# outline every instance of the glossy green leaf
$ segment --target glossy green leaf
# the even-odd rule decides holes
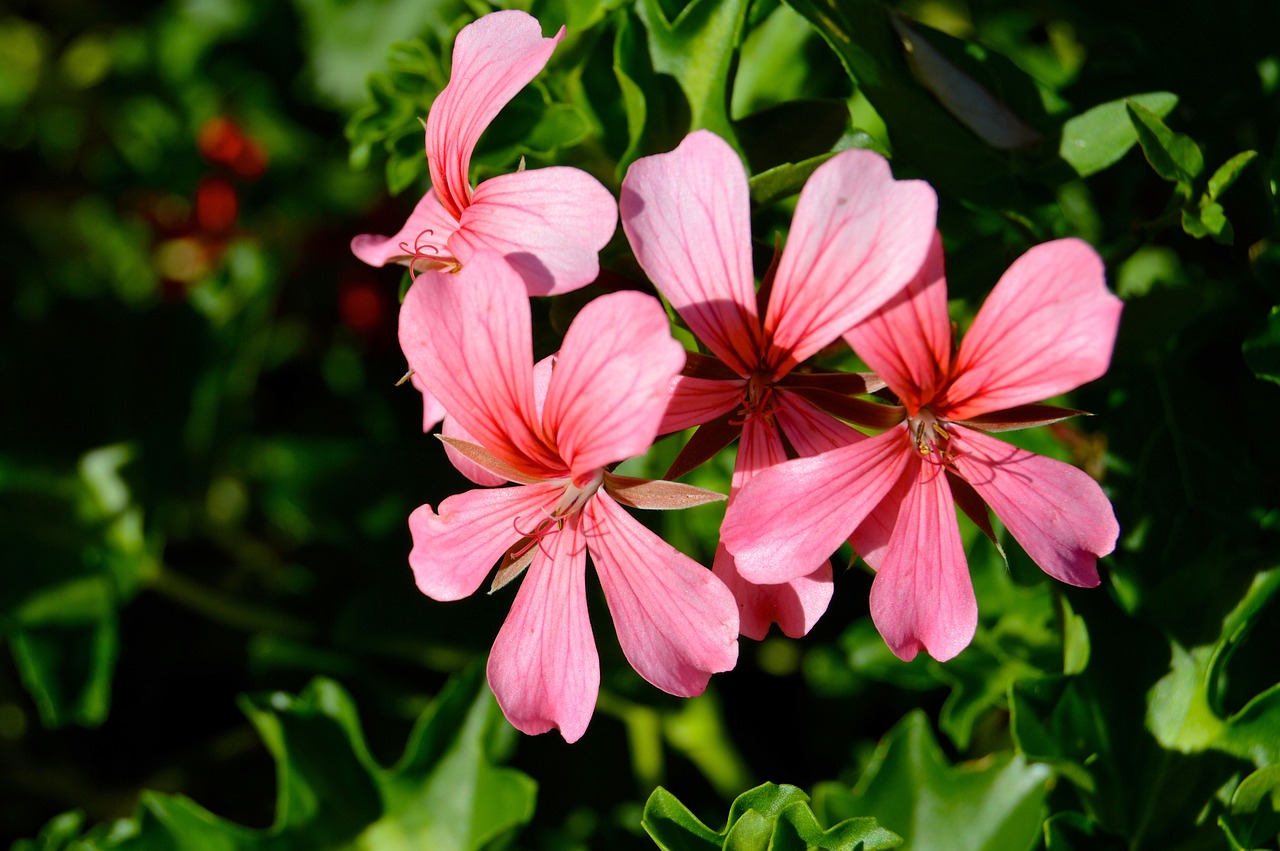
[[[1177,183],[1186,196],[1190,197],[1190,185],[1203,170],[1204,164],[1203,155],[1194,141],[1187,136],[1170,130],[1156,113],[1131,100],[1126,102],[1126,107],[1147,160],[1158,174],[1167,181]]]
[[[1119,161],[1138,140],[1138,133],[1129,117],[1126,104],[1132,101],[1162,119],[1177,105],[1178,97],[1171,92],[1151,92],[1112,101],[1096,106],[1070,119],[1063,124],[1059,155],[1083,178],[1109,167]]]
[[[673,77],[655,72],[648,45],[650,37],[640,19],[633,11],[625,10],[619,14],[613,49],[613,70],[621,91],[627,126],[628,144],[618,163],[617,174],[619,181],[623,178],[630,163],[642,156],[673,149],[688,131],[690,108],[687,98]]]
[[[1245,362],[1258,378],[1280,384],[1280,307],[1273,308],[1260,325],[1245,340],[1242,348]]]
[[[1207,197],[1212,201],[1216,201],[1238,178],[1243,171],[1257,156],[1257,151],[1248,150],[1240,153],[1230,158],[1214,172],[1209,181],[1207,191]]]
[[[837,783],[823,783],[815,791],[815,811],[821,819],[834,820],[851,816],[869,816],[904,838],[903,851],[927,851],[943,848],[953,851],[1012,851],[1030,848],[1039,834],[1051,770],[1046,766],[1028,764],[1023,758],[1006,752],[992,755],[975,764],[951,766],[937,744],[924,713],[914,710],[885,736],[856,786],[851,790]]]
[[[1218,824],[1223,829],[1232,851],[1259,851],[1268,847],[1274,848],[1280,840],[1280,766],[1273,765],[1258,770],[1241,781],[1232,795],[1228,811],[1219,817]]]

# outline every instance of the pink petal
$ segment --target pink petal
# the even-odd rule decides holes
[[[389,237],[375,234],[364,234],[353,237],[350,248],[357,258],[370,265],[380,267],[390,262],[408,264],[415,256],[419,258],[414,267],[418,270],[429,268],[435,260],[442,265],[452,265],[453,258],[447,245],[449,238],[458,227],[458,223],[441,206],[433,190],[428,190],[416,206],[403,227],[394,235]]]
[[[461,599],[475,592],[502,554],[539,523],[556,502],[562,489],[553,485],[522,486],[473,490],[452,496],[440,502],[438,514],[428,505],[419,506],[410,516],[409,524],[414,544],[409,559],[419,590],[433,599],[444,601]]]
[[[990,294],[960,346],[953,372],[955,379],[945,395],[945,418],[960,421],[984,413],[1040,401],[1073,389],[1102,375],[1109,365],[1122,302],[1106,290],[1103,262],[1088,244],[1078,239],[1063,239],[1035,246],[1013,263]]]
[[[1095,559],[1113,552],[1119,532],[1112,506],[1099,485],[1082,470],[1052,459],[1034,454],[974,430],[952,425],[951,430],[956,469],[992,509],[1032,559],[1049,575],[1074,586],[1091,587],[1100,584]]]
[[[480,251],[457,273],[424,272],[410,288],[400,312],[399,340],[407,359],[425,385],[464,430],[474,436],[476,442],[520,470],[537,476],[563,471],[563,465],[542,440],[534,415],[531,320],[524,284],[500,255]]]
[[[670,396],[665,414],[659,429],[659,434],[665,434],[705,423],[732,411],[743,403],[746,382],[742,380],[727,381],[678,375],[671,381]]]
[[[941,239],[936,231],[928,254],[920,272],[905,288],[871,316],[845,334],[845,338],[858,355],[879,375],[908,408],[909,415],[913,416],[934,397],[947,378],[951,360],[952,334],[947,309],[947,292]]]
[[[776,388],[774,392],[778,403],[775,418],[786,440],[801,457],[810,456],[865,439],[865,435],[820,409],[802,397],[782,388]]]
[[[880,435],[814,456],[792,460],[760,472],[731,502],[721,529],[722,541],[735,558],[739,572],[746,580],[760,584],[780,583],[811,574],[834,552],[896,482],[914,451],[905,429],[893,429]]]
[[[564,33],[564,27],[554,38],[543,38],[539,22],[524,12],[509,10],[494,12],[483,16],[460,31],[454,44],[450,82],[436,98],[430,109],[426,123],[425,145],[432,184],[444,208],[455,220],[471,202],[469,178],[470,157],[480,136],[502,108],[543,69]]]
[[[458,231],[451,236],[449,247],[464,264],[476,249],[488,248],[502,253],[521,276],[530,296],[555,295],[574,290],[593,282],[599,274],[598,254],[617,229],[617,205],[608,190],[586,172],[570,167],[551,167],[496,176],[478,185],[470,205],[462,213]]]
[[[669,384],[684,365],[684,348],[671,337],[668,319],[657,299],[633,290],[604,295],[587,304],[575,317],[565,337],[552,374],[543,413],[545,431],[555,442],[559,454],[569,466],[575,481],[608,464],[645,452],[654,440],[667,405]]]
[[[467,457],[445,441],[444,446],[446,455],[453,466],[469,480],[481,486],[492,487],[506,484],[507,480]],[[464,428],[452,417],[444,417],[441,433],[444,436],[479,445],[479,441]]]
[[[908,490],[913,486],[915,480],[902,477],[897,481],[880,502],[857,527],[849,538],[849,543],[856,553],[874,570],[879,570],[883,562],[898,516],[901,505],[906,498]]]
[[[743,164],[727,143],[705,129],[688,135],[674,151],[639,159],[630,166],[623,182],[620,203],[624,230],[641,267],[702,343],[723,362],[745,378],[754,372],[759,361],[760,333],[752,264],[747,176]]]
[[[908,283],[919,270],[935,232],[936,197],[931,187],[922,181],[895,181],[884,158],[872,152],[859,150],[840,153],[817,169],[807,182],[800,197],[772,291],[764,322],[765,335],[770,341],[767,360],[781,374],[820,350],[881,306]]]
[[[643,678],[664,691],[684,698],[702,693],[712,673],[730,670],[737,661],[738,616],[732,595],[719,579],[636,521],[605,493],[599,491],[584,511],[586,538],[625,657]]]
[[[908,662],[922,649],[941,662],[954,657],[970,643],[977,628],[977,606],[959,532],[950,491],[942,466],[926,462],[914,453],[904,477],[909,484],[883,561],[873,583],[869,605],[873,621],[893,653]]]
[[[430,392],[419,375],[415,371],[411,377],[411,384],[422,394],[423,414],[423,433],[429,432],[444,419],[446,413],[443,406]]]
[[[585,585],[586,548],[579,515],[572,515],[560,531],[545,536],[522,583],[511,610],[495,641],[488,663],[488,681],[506,718],[519,730],[532,736],[557,727],[568,743],[581,738],[593,714],[599,686],[599,662],[588,615]]]

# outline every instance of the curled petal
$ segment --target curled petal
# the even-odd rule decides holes
[[[371,266],[380,267],[392,262],[410,265],[417,271],[434,266],[452,266],[454,260],[447,245],[449,238],[458,228],[458,222],[448,214],[437,199],[434,190],[429,190],[418,203],[403,227],[391,237],[375,234],[363,234],[353,237],[350,248],[357,258]]]
[[[1110,361],[1122,303],[1106,289],[1103,263],[1095,251],[1080,239],[1062,239],[1035,246],[1012,264],[988,297],[961,343],[953,370],[954,379],[936,412],[950,420],[966,420],[981,414],[1040,401],[1075,388],[1104,374]]]
[[[935,232],[928,254],[919,272],[904,289],[868,318],[845,334],[845,338],[858,355],[880,376],[914,416],[922,406],[929,402],[947,379],[951,360],[952,334],[947,311],[947,295],[942,244],[939,235]]]
[[[651,684],[669,693],[688,698],[703,692],[711,674],[729,670],[737,663],[738,613],[731,594],[719,579],[637,522],[604,493],[598,493],[584,512],[587,540],[623,652],[634,669]]]
[[[891,650],[902,659],[910,661],[922,649],[941,662],[950,659],[966,647],[972,639],[977,626],[977,606],[944,469],[940,464],[923,462],[914,454],[904,476],[908,485],[888,546],[872,587],[870,598],[871,617]]]
[[[530,296],[555,295],[575,290],[595,280],[599,272],[598,254],[616,230],[617,206],[608,190],[586,172],[570,167],[549,167],[497,176],[483,182],[476,189],[470,205],[461,213],[460,225],[449,241],[450,249],[464,264],[476,249],[487,248],[502,253],[524,281]]]
[[[1090,587],[1100,584],[1095,560],[1113,551],[1119,532],[1112,506],[1098,484],[1083,471],[1062,462],[1036,455],[971,429],[952,426],[954,462],[960,474],[988,504],[1031,558],[1049,575],[1071,585]]]
[[[543,412],[543,423],[576,480],[606,465],[644,452],[653,442],[667,406],[668,388],[684,363],[684,348],[671,337],[668,318],[656,298],[629,290],[601,296],[584,307],[574,319],[564,339],[551,379]]]
[[[905,427],[896,427],[886,433],[814,456],[788,461],[758,473],[731,501],[721,532],[725,546],[735,557],[740,574],[749,581],[764,584],[784,582],[813,573],[856,528],[897,481],[913,451]]]
[[[506,718],[519,730],[532,736],[557,727],[568,743],[581,738],[593,713],[599,686],[599,661],[588,616],[585,583],[586,555],[579,514],[567,518],[562,529],[543,538],[492,649],[488,665],[488,681]]]
[[[438,514],[425,504],[410,514],[409,525],[413,538],[413,547],[409,559],[419,589],[427,596],[442,601],[461,599],[475,592],[501,555],[524,535],[519,529],[535,526],[554,505],[562,489],[552,485],[531,485],[508,488],[478,489],[449,497],[440,503]]]
[[[564,33],[563,26],[554,38],[543,38],[539,22],[524,12],[508,10],[487,14],[462,29],[455,40],[450,81],[431,105],[425,127],[425,145],[432,184],[444,209],[456,220],[472,201],[468,174],[471,155],[480,136],[504,106],[542,70]]]
[[[750,216],[747,176],[743,164],[731,147],[712,132],[704,130],[689,134],[674,151],[638,159],[630,167],[623,182],[620,203],[623,226],[638,261],[653,283],[708,349],[742,376],[752,374],[759,360],[760,332],[751,259]]]
[[[936,195],[924,181],[895,181],[884,158],[870,151],[850,150],[836,155],[817,169],[803,188],[764,318],[765,337],[770,341],[766,358],[780,375],[822,349],[886,302],[918,273],[935,231]]]

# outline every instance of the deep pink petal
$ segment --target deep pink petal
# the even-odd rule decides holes
[[[422,270],[437,262],[441,265],[452,265],[453,258],[447,245],[449,238],[458,228],[458,224],[441,206],[433,190],[429,190],[418,203],[403,227],[391,237],[375,234],[361,234],[351,240],[351,249],[357,258],[370,265],[380,267],[390,262],[408,264],[416,257],[415,269]]]
[[[947,309],[947,295],[942,244],[936,233],[922,268],[904,290],[892,298],[875,313],[846,333],[845,338],[858,355],[880,376],[908,409],[912,417],[935,396],[947,378],[951,360],[952,334]]]
[[[906,430],[897,428],[877,436],[814,456],[792,460],[760,472],[730,503],[721,532],[723,543],[735,557],[740,574],[749,581],[764,584],[784,582],[813,573],[835,551],[896,482],[913,452]]]
[[[742,380],[718,380],[678,375],[671,381],[670,396],[665,414],[659,429],[659,434],[665,434],[705,423],[732,411],[743,403],[743,396],[746,382]]]
[[[446,455],[453,466],[469,480],[481,486],[492,487],[506,484],[507,480],[465,456],[452,446],[445,442],[444,447]],[[457,422],[456,418],[445,416],[440,433],[444,436],[479,445],[479,441]]]
[[[543,538],[492,649],[488,665],[488,681],[506,718],[519,730],[532,736],[557,727],[568,743],[581,738],[593,714],[599,686],[599,662],[588,615],[585,582],[586,549],[579,514],[567,518],[562,529]]]
[[[728,144],[708,130],[690,133],[674,151],[639,159],[631,165],[622,185],[620,205],[624,230],[641,267],[702,343],[727,365],[744,377],[754,372],[759,360],[760,338],[752,263],[747,175],[741,160]]]
[[[473,490],[449,497],[440,503],[438,514],[425,504],[412,512],[408,520],[414,543],[409,559],[419,590],[433,599],[444,601],[460,599],[474,593],[502,554],[542,520],[546,511],[552,509],[562,489],[551,485],[522,486]]]
[[[941,465],[922,461],[915,453],[904,476],[909,484],[884,558],[873,582],[870,598],[872,620],[894,654],[909,662],[921,648],[940,662],[954,657],[971,642],[977,626],[977,605],[960,537],[950,489]]]
[[[856,553],[874,570],[879,570],[883,562],[898,516],[901,505],[915,480],[901,477],[886,494],[880,502],[866,517],[849,538],[849,543]]]
[[[730,670],[737,662],[738,613],[731,593],[711,572],[671,546],[626,513],[613,499],[601,490],[584,511],[585,535],[625,656],[638,673],[650,683],[668,693],[687,698],[702,693],[712,673]]]
[[[774,416],[787,441],[801,457],[813,455],[865,439],[865,435],[850,426],[818,408],[804,398],[783,388],[776,388],[774,392],[779,404]]]
[[[496,176],[478,185],[470,206],[463,211],[459,228],[451,237],[449,247],[464,264],[476,249],[487,248],[502,253],[524,280],[530,296],[556,295],[577,289],[595,280],[599,271],[598,254],[617,229],[617,205],[607,189],[586,172],[570,167],[551,167]]]
[[[815,171],[803,188],[774,283],[764,322],[769,363],[783,373],[825,347],[885,303],[915,276],[924,260],[935,231],[936,197],[930,185],[918,180],[895,181],[884,158],[872,152],[858,150],[839,153]]]
[[[564,27],[554,38],[543,38],[539,22],[523,11],[510,10],[488,13],[462,29],[455,40],[450,81],[431,106],[426,123],[425,145],[432,184],[445,210],[456,220],[471,201],[469,174],[470,157],[480,136],[502,108],[543,69],[564,33]]]
[[[1022,450],[998,439],[964,427],[951,426],[955,468],[991,508],[1035,562],[1051,576],[1074,586],[1091,587],[1100,584],[1095,559],[1113,552],[1119,532],[1113,508],[1098,483],[1081,470],[1064,463]]]
[[[528,301],[522,281],[500,255],[480,251],[457,273],[424,272],[410,288],[400,312],[399,341],[411,368],[449,413],[482,446],[523,472],[562,474],[563,466],[543,442],[534,418],[532,336]]]
[[[953,371],[955,378],[937,412],[951,420],[963,420],[984,413],[1040,401],[1073,389],[1102,375],[1107,369],[1114,344],[1122,302],[1107,291],[1103,263],[1095,251],[1080,239],[1062,239],[1032,247],[1006,271],[983,305],[960,346]]]
[[[553,371],[543,413],[544,430],[555,442],[559,454],[569,466],[575,481],[604,466],[644,452],[652,444],[666,410],[670,383],[684,365],[684,348],[671,337],[667,315],[656,298],[633,291],[611,293],[595,299],[578,313],[566,334]]]

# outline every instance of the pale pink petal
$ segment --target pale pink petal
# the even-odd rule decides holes
[[[875,313],[846,333],[845,338],[852,348],[886,383],[908,409],[912,417],[931,400],[947,379],[951,359],[952,333],[947,310],[947,292],[942,244],[936,231],[929,252],[919,274],[901,291]]]
[[[908,662],[922,649],[941,662],[954,657],[971,642],[977,626],[977,605],[958,528],[953,502],[943,467],[922,461],[915,453],[904,476],[910,482],[883,561],[875,577],[870,596],[870,608],[873,621],[893,653]]]
[[[433,190],[428,190],[416,206],[403,227],[391,237],[375,234],[363,234],[353,237],[350,248],[357,258],[370,265],[380,267],[390,262],[408,264],[416,257],[415,270],[427,269],[434,263],[452,266],[453,258],[447,245],[449,237],[457,230],[458,224],[441,206]]]
[[[543,69],[564,33],[563,26],[554,38],[543,38],[539,22],[523,11],[509,10],[487,14],[462,29],[455,40],[450,81],[433,102],[426,123],[425,145],[432,183],[445,210],[456,220],[470,203],[469,165],[472,152],[480,136],[503,107]]]
[[[943,406],[936,411],[948,419],[963,420],[984,413],[1040,401],[1073,389],[1102,375],[1107,369],[1114,344],[1122,302],[1106,290],[1103,262],[1089,244],[1077,239],[1063,239],[1035,246],[1013,263],[990,294],[960,345],[953,371],[956,378],[946,392]]]
[[[619,507],[606,493],[599,491],[584,511],[585,535],[625,657],[644,679],[666,692],[686,698],[702,693],[712,673],[730,670],[737,661],[738,614],[731,593],[712,573],[655,535]]]
[[[719,380],[678,375],[671,381],[670,396],[665,414],[659,429],[659,434],[666,434],[708,422],[732,411],[744,403],[745,380]]]
[[[813,573],[838,548],[899,478],[913,450],[905,429],[893,429],[880,435],[817,455],[789,461],[762,471],[739,492],[729,506],[721,532],[723,544],[735,556],[739,572],[746,580],[763,584],[784,582]]]
[[[1074,586],[1091,587],[1100,584],[1095,559],[1113,552],[1119,532],[1113,508],[1098,483],[1081,470],[1064,463],[1026,451],[972,429],[952,425],[951,429],[955,468],[992,509],[1031,558],[1049,575]]]
[[[444,419],[446,413],[443,406],[430,392],[416,372],[411,375],[411,384],[422,394],[423,414],[423,433],[429,432]]]
[[[567,167],[551,167],[496,176],[478,185],[470,206],[462,212],[458,230],[452,235],[448,246],[463,264],[478,248],[488,248],[502,253],[522,277],[531,296],[555,295],[571,291],[593,282],[599,274],[598,254],[616,230],[617,206],[610,192],[587,172]]]
[[[708,130],[690,133],[674,151],[639,159],[631,165],[624,180],[620,200],[623,227],[637,259],[644,271],[704,345],[727,365],[746,378],[759,363],[760,335],[752,262],[747,174],[741,160],[728,144]]]
[[[452,496],[440,502],[438,514],[428,505],[421,506],[410,514],[409,525],[414,540],[409,560],[419,589],[433,599],[444,601],[460,599],[474,593],[502,554],[539,523],[554,506],[562,489],[552,485],[522,486],[474,490]]]
[[[491,487],[506,484],[508,480],[468,458],[446,441],[444,447],[446,455],[453,466],[470,481],[482,486]],[[457,422],[456,418],[445,416],[441,431],[443,436],[479,445],[479,441]]]
[[[480,445],[522,471],[535,474],[564,468],[542,440],[534,415],[531,317],[524,285],[504,259],[491,252],[479,252],[458,273],[424,272],[410,288],[400,311],[399,339],[407,360],[430,391],[464,430],[470,433]]]
[[[802,397],[779,386],[774,392],[778,405],[774,416],[786,440],[801,457],[813,455],[865,439],[865,435],[817,407]]]
[[[684,365],[684,348],[671,337],[668,319],[657,299],[633,290],[608,294],[595,299],[578,313],[566,334],[553,371],[543,413],[544,429],[554,442],[576,481],[609,464],[641,453],[652,444],[667,406],[669,384]]]
[[[506,718],[519,730],[531,736],[557,727],[568,743],[581,738],[592,716],[599,687],[599,661],[588,616],[585,583],[586,550],[579,514],[566,518],[563,528],[544,537],[489,656],[488,681]]]
[[[915,276],[924,260],[935,231],[936,197],[930,185],[918,180],[895,181],[884,158],[870,151],[850,150],[836,155],[816,170],[803,188],[772,290],[764,322],[765,336],[770,341],[767,357],[779,375],[819,351],[885,303]]]

